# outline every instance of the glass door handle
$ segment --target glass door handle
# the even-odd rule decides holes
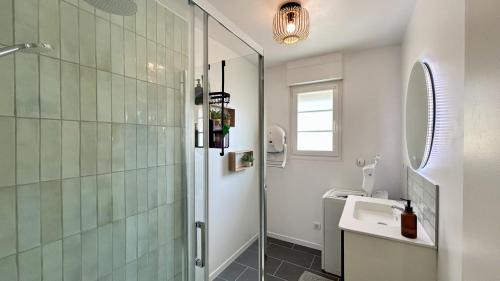
[[[196,241],[198,241],[198,229],[200,230],[201,236],[201,244],[200,246],[201,250],[201,254],[199,257],[198,252],[198,245],[196,245],[196,254],[195,265],[199,267],[203,267],[205,266],[206,248],[206,226],[204,222],[197,221],[196,223],[195,221],[196,233]]]

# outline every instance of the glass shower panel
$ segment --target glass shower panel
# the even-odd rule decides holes
[[[259,55],[241,40],[212,18],[208,19],[208,52],[209,70],[208,77],[210,96],[208,125],[209,143],[209,189],[208,193],[209,209],[209,270],[211,278],[219,277],[229,280],[236,269],[244,280],[258,280],[258,268],[259,202],[259,171],[258,167],[259,145]]]
[[[190,72],[190,7],[185,0],[136,0],[137,12],[131,16],[120,16],[102,11],[81,0],[0,0],[0,47],[23,43],[40,42],[50,44],[52,50],[38,54],[17,52],[0,58],[0,227],[0,280],[86,281],[109,280],[157,281],[186,280],[188,276],[187,201],[187,172],[185,150],[186,126],[185,107],[186,90],[192,87]]]

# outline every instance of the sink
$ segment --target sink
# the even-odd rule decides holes
[[[358,220],[365,222],[381,225],[390,226],[400,226],[400,210],[396,211],[389,205],[375,202],[357,201],[354,205],[354,210],[353,217]]]
[[[397,201],[377,198],[356,196],[349,196],[346,201],[339,224],[339,228],[344,231],[357,233],[400,242],[426,247],[435,248],[435,244],[429,237],[419,221],[417,223],[417,239],[410,239],[401,235],[401,224],[400,220],[401,212],[391,207],[395,205],[401,206]]]

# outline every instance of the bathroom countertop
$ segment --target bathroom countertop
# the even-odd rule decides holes
[[[395,225],[380,225],[375,222],[359,220],[355,216],[355,206],[357,201],[370,202],[383,205],[389,207],[393,205],[402,205],[396,201],[392,200],[355,196],[349,196],[346,202],[339,224],[339,228],[345,231],[358,233],[381,238],[414,245],[436,249],[436,245],[427,234],[420,222],[417,222],[417,238],[413,239],[407,238],[401,235],[401,227],[399,222]]]

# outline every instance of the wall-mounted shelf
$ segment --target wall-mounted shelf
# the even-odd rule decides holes
[[[241,158],[244,154],[249,154],[253,157],[253,151],[251,150],[243,150],[239,151],[229,152],[229,170],[235,172],[244,170],[253,167],[253,161],[250,165],[242,161]]]
[[[225,148],[229,148],[229,135],[228,128],[224,128],[226,121],[224,117],[225,109],[226,105],[230,103],[230,94],[224,91],[225,79],[225,68],[226,64],[225,60],[221,60],[222,68],[222,72],[221,81],[222,86],[220,92],[215,92],[209,93],[209,101],[210,105],[216,105],[220,106],[220,116],[220,125],[221,127],[219,132],[214,120],[210,120],[210,132],[209,140],[211,148],[221,148],[220,156],[225,156]]]
[[[209,93],[209,103],[212,104],[228,104],[230,101],[230,94],[222,91],[223,92],[213,92]]]

